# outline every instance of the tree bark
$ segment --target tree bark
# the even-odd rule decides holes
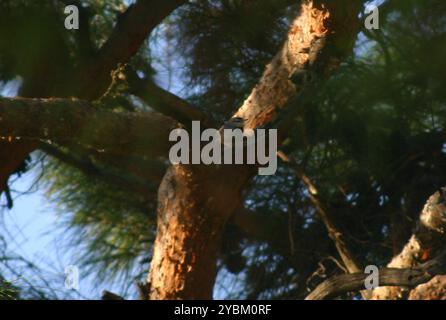
[[[430,281],[424,284],[420,285],[411,291],[409,296],[409,300],[446,300],[446,275],[440,275],[435,277]]]
[[[404,269],[400,268],[383,268],[379,270],[379,282],[381,286],[403,286],[407,288],[413,288],[430,280],[436,275],[443,271],[446,265],[445,252],[442,252],[438,257],[416,267]],[[352,273],[335,276],[323,282],[313,291],[306,297],[306,300],[320,300],[333,298],[344,293],[355,291],[364,290],[366,278],[370,275],[363,273]],[[423,295],[424,292],[420,291],[419,294]]]
[[[150,299],[211,299],[216,271],[216,261],[222,235],[226,224],[243,199],[243,191],[255,173],[256,166],[203,166],[176,165],[169,168],[161,184],[159,191],[158,230],[149,277]],[[262,78],[235,115],[246,119],[245,128],[255,129],[272,123],[281,114],[292,98],[314,84],[315,80],[326,80],[339,65],[343,58],[351,53],[359,27],[358,19],[361,3],[348,0],[312,1],[302,1],[299,15],[293,22],[283,47],[267,66]],[[163,137],[168,127],[152,121],[154,117],[137,114],[119,114],[95,108],[85,101],[53,99],[0,99],[0,135],[9,142],[12,137],[19,137],[25,141],[52,140],[59,144],[76,142],[84,147],[108,152],[145,154],[153,149],[161,153],[167,144],[163,141],[144,137],[144,132],[153,137]],[[291,81],[294,75],[299,75],[301,81]],[[161,123],[172,121],[162,115]],[[87,91],[86,98],[96,96]],[[143,9],[142,16],[149,12]],[[97,81],[93,76],[89,81]]]
[[[152,112],[139,113],[117,112],[102,109],[87,101],[74,99],[36,99],[14,98],[0,98],[0,137],[7,141],[49,141],[62,145],[79,145],[110,154],[130,155],[135,154],[146,156],[164,156],[168,153],[169,147],[168,137],[170,132],[177,127],[177,122],[163,115]]]
[[[63,97],[72,96],[92,100],[96,99],[104,93],[111,81],[110,72],[116,68],[118,64],[127,62],[139,49],[153,29],[178,7],[184,4],[186,0],[165,0],[161,1],[151,0],[139,0],[123,14],[109,38],[97,53],[90,52],[91,56],[87,58],[88,63],[74,72],[74,76],[68,78],[68,82],[61,84],[59,76],[67,73],[63,66],[55,65],[51,60],[45,63],[39,61],[40,65],[45,66],[44,71],[40,74],[38,79],[24,79],[29,88],[22,92],[21,96],[38,98],[47,97]],[[2,166],[0,173],[0,196],[5,189],[10,175],[23,164],[24,160],[30,153],[38,148],[39,144],[35,142],[16,141],[12,143],[6,140],[0,144],[0,159]],[[53,88],[57,88],[55,93]]]
[[[389,268],[410,268],[420,262],[426,261],[437,253],[440,249],[444,247],[446,224],[446,218],[445,214],[446,210],[444,188],[436,193],[429,198],[422,211],[415,231],[406,245],[398,255],[394,257],[388,265]],[[373,292],[372,299],[393,300],[407,298],[409,291],[406,287],[378,287]]]
[[[243,166],[226,166],[214,167],[175,165],[170,168],[164,178],[159,191],[158,225],[157,236],[148,280],[150,288],[150,299],[211,299],[216,273],[216,260],[224,227],[242,200],[242,192],[255,172],[253,167]],[[315,75],[325,79],[339,64],[342,57],[351,52],[358,28],[357,18],[361,5],[358,1],[303,1],[298,17],[293,21],[284,46],[268,65],[261,79],[235,115],[245,119],[245,127],[254,129],[271,123],[297,93],[303,91],[308,84],[306,80]],[[289,80],[296,74],[303,75],[305,80],[299,85]]]
[[[158,228],[151,265],[150,282],[150,299],[212,299],[212,291],[216,274],[216,261],[220,246],[221,235],[230,216],[240,202],[242,187],[249,177],[250,173],[243,168],[239,170],[220,167],[220,169],[212,168],[177,165],[169,168],[159,189],[158,210]]]
[[[92,100],[99,98],[107,89],[111,79],[110,72],[115,69],[119,63],[125,63],[137,53],[139,49],[153,29],[159,25],[162,21],[176,9],[187,2],[186,0],[139,0],[128,8],[125,13],[120,16],[112,33],[107,41],[101,48],[94,58],[88,63],[84,69],[80,69],[78,74],[74,76],[76,92],[70,93],[77,97]]]
[[[446,202],[445,187],[431,196],[426,203],[421,213],[417,228],[409,241],[398,256],[393,258],[386,268],[382,268],[379,273],[379,282],[382,286],[373,290],[371,298],[375,300],[382,299],[386,300],[395,299],[401,299],[407,297],[410,289],[420,285],[410,293],[409,299],[444,299],[446,290],[444,276],[435,276],[444,272],[446,265],[446,253],[444,246],[446,227]],[[363,273],[354,273],[346,275],[335,276],[323,282],[311,293],[307,296],[306,300],[317,300],[331,298],[346,292],[362,290],[365,288],[364,281],[368,275]]]

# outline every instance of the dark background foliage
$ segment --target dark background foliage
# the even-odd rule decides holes
[[[297,124],[282,148],[318,187],[320,200],[338,223],[361,265],[374,264],[383,265],[406,244],[421,209],[428,196],[444,184],[446,172],[445,124],[446,100],[446,2],[433,0],[393,0],[381,13],[380,30],[363,30],[358,39],[354,53],[327,84],[319,88],[312,100],[295,106],[300,111],[292,117]],[[212,113],[215,119],[225,119],[244,99],[263,71],[264,67],[282,44],[290,17],[294,16],[297,1],[275,0],[196,0],[182,7],[165,20],[130,64],[143,75],[156,81],[172,75],[180,95],[201,109]],[[227,297],[244,298],[301,298],[325,277],[344,271],[337,252],[309,198],[308,190],[294,170],[280,162],[278,173],[270,177],[257,177],[246,193],[246,206],[264,216],[273,241],[263,242],[250,239],[234,226],[228,228],[221,254],[217,289],[224,290],[236,274],[239,286],[227,292]],[[71,236],[69,244],[84,251],[82,264],[100,280],[111,279],[125,286],[134,279],[143,279],[148,269],[155,229],[156,195],[157,185],[154,181],[146,194],[137,193],[126,185],[111,184],[47,155],[42,176],[50,200],[56,204]],[[63,1],[4,1],[0,3],[0,79],[3,84],[14,79],[21,80],[20,94],[39,91],[41,96],[66,95],[72,88],[58,88],[59,79],[67,78],[76,66],[86,63],[90,54],[107,38],[119,13],[126,6],[120,1],[79,1],[89,11],[91,44],[86,48],[82,38],[63,30]],[[124,157],[113,162],[95,160],[98,166],[130,176],[126,168],[138,163],[149,163],[151,159]],[[138,112],[151,108],[126,91],[118,94]],[[288,220],[288,234],[281,233],[274,223],[269,224],[270,216]],[[74,157],[82,157],[84,151],[74,147],[60,149]],[[169,50],[171,62],[167,65],[163,50]],[[41,155],[35,152],[33,162]],[[166,159],[158,159],[164,166]]]

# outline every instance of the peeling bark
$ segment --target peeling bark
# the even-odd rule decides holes
[[[445,258],[446,258],[445,252],[441,252],[437,257],[418,266],[411,268],[383,268],[379,270],[379,283],[384,286],[403,286],[408,288],[412,288],[422,283],[424,283],[430,280],[437,274],[444,270],[446,262]],[[365,288],[365,281],[369,275],[364,273],[352,273],[335,276],[323,282],[312,292],[306,297],[306,300],[319,300],[333,298],[344,293],[361,290]]]
[[[435,277],[430,281],[424,284],[420,285],[411,291],[409,296],[409,300],[446,300],[446,276],[440,275]]]
[[[44,99],[0,98],[0,138],[4,141],[49,141],[63,145],[71,145],[78,144],[105,153],[127,155],[135,154],[157,156],[165,155],[169,149],[168,138],[170,131],[177,127],[177,123],[171,119],[157,113],[150,112],[142,113],[113,112],[96,107],[87,101],[72,99]]]
[[[446,225],[446,212],[445,197],[444,193],[445,189],[441,191],[437,192],[429,198],[421,213],[419,221],[415,231],[409,241],[398,255],[394,257],[388,265],[389,268],[410,268],[419,263],[427,260],[434,255],[438,250],[444,246]],[[403,287],[378,287],[373,292],[372,299],[393,300],[407,298],[409,290]]]
[[[238,204],[241,200],[241,187],[249,176],[246,171],[228,170],[222,167],[220,169],[177,165],[171,167],[166,174],[159,189],[158,210],[158,227],[149,277],[150,291],[150,299],[211,299],[216,273],[216,261],[220,246],[221,236],[228,220]]]
[[[216,260],[224,227],[242,200],[242,192],[255,173],[254,168],[247,166],[227,166],[213,167],[176,165],[170,168],[164,178],[159,191],[158,229],[148,281],[150,286],[150,299],[211,299],[216,272]],[[292,24],[284,46],[268,65],[260,81],[234,116],[245,118],[245,127],[254,129],[271,123],[292,98],[308,84],[312,74],[324,79],[338,66],[342,57],[351,52],[358,28],[357,19],[361,3],[342,0],[338,1],[304,1],[301,7],[301,12]],[[302,75],[305,80],[300,86],[290,79],[297,74]],[[341,43],[341,47],[335,48]]]
[[[325,8],[316,8],[313,1],[303,3],[299,16],[293,22],[288,33],[287,39],[283,47],[267,66],[260,81],[234,116],[246,119],[246,128],[254,129],[272,121],[277,116],[277,112],[286,105],[289,100],[302,88],[298,88],[294,82],[290,78],[297,73],[302,77],[307,77],[313,66],[317,60],[319,54],[325,43],[325,38],[328,33],[327,25],[330,14]]]

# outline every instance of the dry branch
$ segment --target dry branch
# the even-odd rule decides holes
[[[434,194],[429,198],[422,211],[417,226],[411,238],[399,254],[393,258],[387,267],[392,268],[411,268],[419,262],[428,260],[431,257],[444,248],[445,242],[446,218],[445,193],[445,187]],[[372,299],[398,299],[405,298],[408,293],[407,288],[401,287],[381,287],[374,290]]]
[[[446,270],[446,255],[444,251],[442,254],[431,260],[416,267],[407,269],[389,268],[382,268],[379,272],[379,283],[382,287],[387,286],[396,286],[408,288],[413,288],[430,280],[435,276]],[[306,297],[306,300],[315,300],[330,299],[345,293],[362,290],[365,290],[365,280],[370,275],[362,273],[353,273],[338,275],[330,278],[322,283]]]

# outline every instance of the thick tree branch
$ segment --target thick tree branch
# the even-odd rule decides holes
[[[176,120],[181,123],[186,127],[190,126],[192,121],[200,121],[203,128],[204,127],[214,127],[215,124],[211,116],[203,112],[183,99],[165,90],[158,86],[149,79],[142,79],[137,75],[135,71],[128,67],[126,70],[126,79],[129,85],[129,91],[133,94],[141,99],[152,108],[157,111]]]
[[[102,152],[89,148],[85,148],[79,145],[66,147],[57,146],[53,144],[41,143],[40,148],[43,151],[59,159],[56,154],[50,153],[55,149],[79,159],[82,159],[102,168],[108,168],[114,172],[124,172],[136,177],[149,181],[157,185],[159,184],[167,168],[167,160],[162,157],[157,158],[145,156],[125,154],[122,155],[118,154]],[[47,149],[49,145],[51,149]]]
[[[359,27],[359,19],[352,12],[358,13],[362,5],[359,1],[336,0],[338,1],[303,1],[299,17],[294,20],[290,28],[286,42],[281,49],[267,66],[262,77],[257,85],[234,116],[243,118],[246,122],[245,128],[255,128],[267,125],[276,120],[278,116],[294,97],[311,87],[318,79],[326,79],[336,70],[343,58],[351,53]]]
[[[177,8],[188,1],[185,0],[139,0],[128,8],[126,12],[120,16],[115,28],[107,41],[101,48],[95,58],[86,70],[81,70],[81,74],[76,79],[81,85],[78,92],[75,96],[92,100],[98,98],[108,87],[110,80],[110,72],[116,68],[118,64],[128,62],[131,57],[135,55],[152,30]]]
[[[50,67],[54,68],[54,62],[48,64],[40,62],[45,71],[38,74],[40,78],[43,73],[45,77],[45,81],[26,79],[25,84],[28,84],[26,90],[21,90],[23,95],[29,97],[39,97],[48,96],[49,88],[58,88],[57,92],[52,92],[51,96],[72,96],[93,100],[101,96],[109,86],[110,80],[110,72],[115,69],[118,64],[127,62],[138,50],[153,29],[174,10],[181,5],[187,2],[186,0],[139,0],[127,10],[119,20],[110,37],[96,55],[87,58],[88,62],[75,72],[68,82],[63,84],[50,82],[46,80],[56,78],[58,82],[63,72],[52,73]],[[38,143],[16,141],[12,143],[6,143],[0,142],[0,157],[2,164],[0,171],[0,194],[4,190],[10,175],[22,164],[27,155],[37,148]],[[91,50],[88,41],[88,31],[84,28],[79,35],[82,54]],[[82,23],[85,23],[86,15],[82,13]]]
[[[446,300],[446,275],[438,275],[428,282],[420,285],[411,291],[408,300]]]
[[[176,122],[158,113],[118,113],[98,108],[88,102],[80,100],[56,99],[48,99],[0,98],[0,134],[5,140],[14,139],[51,141],[60,145],[79,144],[97,151],[124,155],[129,154],[135,154],[151,156],[165,155],[169,149],[168,138],[170,131],[176,127]]]
[[[443,252],[434,259],[415,267],[403,269],[397,268],[383,268],[379,270],[379,283],[384,289],[384,286],[402,286],[406,288],[413,288],[430,280],[435,276],[446,270],[446,254]],[[365,280],[370,275],[362,273],[352,273],[335,276],[327,280],[322,283],[306,297],[306,300],[315,300],[330,299],[345,293],[357,291],[365,289]]]
[[[157,234],[148,282],[150,283],[150,299],[211,299],[216,270],[216,261],[222,235],[226,225],[242,198],[242,192],[255,172],[251,166],[223,166],[213,167],[177,165],[169,168],[161,184],[159,191],[158,223]],[[340,0],[334,1],[307,1],[302,2],[301,12],[293,22],[284,45],[266,69],[259,83],[253,90],[244,103],[234,115],[245,119],[245,128],[257,128],[271,123],[280,111],[297,92],[309,85],[313,74],[324,79],[338,67],[342,57],[351,53],[358,28],[358,14],[361,7],[361,1]],[[303,81],[294,83],[290,79],[296,75],[302,76]]]
[[[438,251],[443,249],[445,245],[446,215],[445,193],[446,189],[444,188],[434,194],[429,198],[422,211],[416,228],[412,236],[406,245],[398,255],[394,257],[388,265],[389,268],[409,268],[415,265],[420,261],[425,261],[436,254]],[[405,288],[401,287],[381,287],[374,290],[372,299],[400,299],[405,297],[409,291]]]

